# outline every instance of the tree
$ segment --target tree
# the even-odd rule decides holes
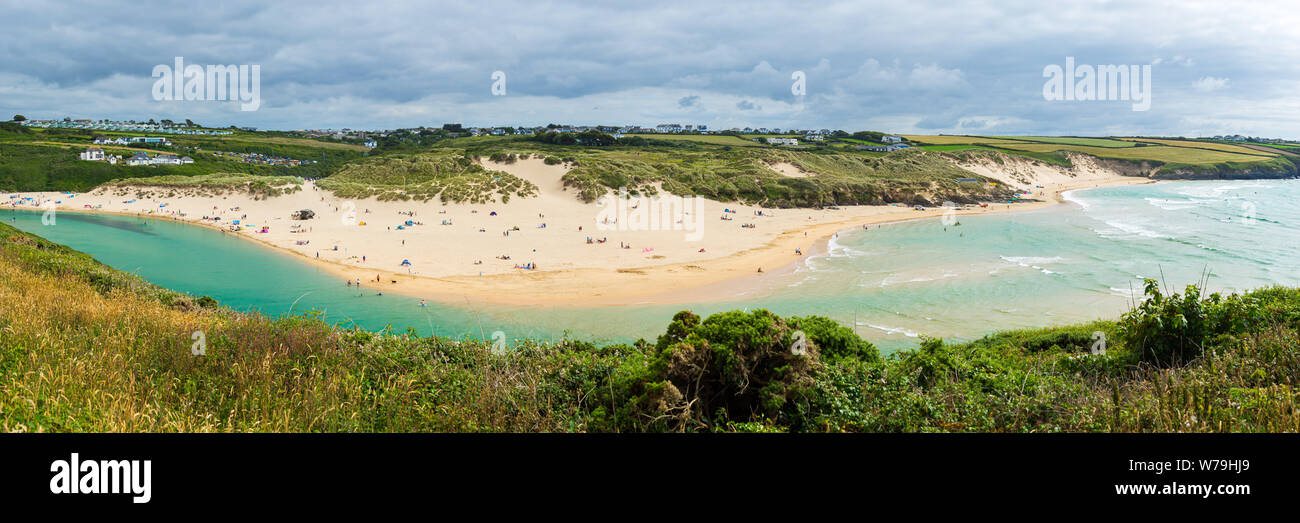
[[[21,114],[17,114],[13,116],[12,121],[17,122],[21,122],[26,120],[27,118]]]

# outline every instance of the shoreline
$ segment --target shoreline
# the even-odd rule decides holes
[[[359,264],[355,266],[314,257],[294,248],[278,245],[266,238],[240,233],[232,233],[263,246],[292,255],[344,280],[361,280],[364,286],[376,286],[385,291],[455,305],[466,299],[493,304],[524,306],[540,305],[563,306],[638,305],[720,301],[768,289],[767,283],[793,271],[796,263],[825,250],[833,237],[864,226],[888,224],[942,217],[942,208],[930,208],[920,211],[900,205],[850,206],[846,217],[782,230],[771,239],[733,253],[687,262],[607,268],[583,268],[480,275],[414,275]],[[1026,212],[1068,203],[1063,193],[1097,187],[1154,183],[1158,181],[1134,176],[1043,188],[1045,198],[1010,204],[990,203],[988,208],[958,209],[956,216]],[[222,225],[199,219],[134,212],[59,206],[59,211],[167,220],[201,226],[231,235]],[[805,212],[809,209],[784,209],[780,212]],[[804,251],[802,256],[794,254],[796,248]],[[38,193],[55,199],[59,195]],[[377,286],[375,276],[383,280]]]

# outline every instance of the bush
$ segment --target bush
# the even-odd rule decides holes
[[[817,316],[792,317],[788,320],[794,328],[803,331],[818,349],[822,359],[827,362],[834,362],[849,358],[870,362],[879,361],[879,351],[873,344],[861,338],[849,328],[841,325],[835,321],[828,318]]]
[[[806,344],[802,355],[792,352],[794,330],[789,322],[768,311],[760,309],[750,313],[733,311],[712,315],[703,321],[689,310],[675,315],[666,332],[657,341],[655,353],[626,379],[629,416],[624,418],[642,430],[704,430],[732,422],[789,423],[798,403],[805,403],[815,383],[814,376],[822,367],[815,342]]]
[[[1158,366],[1178,365],[1200,357],[1209,345],[1224,337],[1242,334],[1259,321],[1259,312],[1254,298],[1233,294],[1225,298],[1216,292],[1203,300],[1198,285],[1188,285],[1182,295],[1175,293],[1165,297],[1157,282],[1146,278],[1144,293],[1146,297],[1138,307],[1122,316],[1120,323],[1120,332],[1127,345],[1138,353],[1140,361]]]

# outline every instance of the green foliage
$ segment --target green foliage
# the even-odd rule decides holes
[[[260,198],[276,196],[301,190],[303,179],[286,176],[259,176],[243,174],[214,173],[206,175],[186,176],[174,175],[143,178],[128,178],[109,181],[103,186],[137,189],[179,190],[204,195],[212,195],[233,192],[241,192],[248,193]]]
[[[849,359],[871,362],[879,362],[879,352],[875,346],[860,337],[850,328],[828,318],[818,316],[790,317],[789,322],[794,329],[803,331],[818,349],[822,360],[829,362],[837,362]]]
[[[333,192],[341,198],[360,199],[373,196],[381,200],[414,200],[428,201],[436,197],[445,203],[456,202],[486,203],[511,196],[528,197],[536,195],[538,189],[534,184],[505,172],[488,170],[478,163],[475,155],[443,151],[436,153],[404,154],[390,154],[347,165],[338,173],[319,182],[319,186]],[[491,158],[509,158],[515,156],[496,152]]]
[[[806,401],[820,366],[816,344],[809,344],[805,352],[796,355],[791,349],[793,330],[788,322],[763,309],[749,313],[738,311],[715,314],[702,321],[690,311],[680,311],[640,366],[622,366],[617,384],[624,389],[622,396],[629,399],[623,410],[625,426],[639,430],[702,430],[732,422],[748,423],[774,419],[778,424],[790,423],[796,405]]]
[[[1225,298],[1217,293],[1202,299],[1198,285],[1188,285],[1182,295],[1176,293],[1166,296],[1155,279],[1146,279],[1144,286],[1145,299],[1133,310],[1123,315],[1120,324],[1121,332],[1130,346],[1137,349],[1141,361],[1159,366],[1178,365],[1199,357],[1212,344],[1221,343],[1224,337],[1243,334],[1260,321],[1257,304],[1253,298],[1234,294]]]

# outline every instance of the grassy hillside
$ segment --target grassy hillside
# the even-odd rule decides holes
[[[9,124],[0,126],[0,191],[87,191],[110,180],[121,178],[141,178],[157,176],[196,176],[217,173],[238,173],[267,176],[295,176],[307,178],[327,176],[349,161],[362,158],[365,147],[294,138],[248,134],[221,136],[164,135],[174,144],[169,147],[159,145],[103,146],[106,152],[127,157],[140,150],[150,154],[167,153],[191,157],[196,163],[179,166],[129,166],[79,160],[78,155],[91,145],[95,136],[142,136],[142,133],[95,132],[80,130],[27,128]],[[313,161],[317,163],[292,167],[245,163],[217,155],[216,152],[251,153]]]
[[[169,197],[177,193],[208,196],[234,192],[251,194],[258,198],[272,197],[301,190],[303,180],[297,177],[281,176],[261,176],[245,174],[222,173],[191,176],[172,175],[143,178],[118,179],[103,184],[108,188],[119,188],[123,191],[128,191],[140,198],[150,198],[149,193],[155,191]]]
[[[920,348],[884,358],[847,328],[821,317],[781,318],[766,311],[733,311],[704,318],[680,312],[657,340],[599,347],[570,339],[556,344],[525,342],[495,350],[486,342],[338,329],[311,315],[275,319],[232,312],[208,300],[167,291],[99,264],[87,256],[0,223],[0,430],[11,431],[940,431],[1300,431],[1295,380],[1300,376],[1300,290],[1268,288],[1242,296],[1200,296],[1193,287],[1179,296],[1149,285],[1145,302],[1117,321],[1000,333],[960,346],[927,339]],[[195,356],[196,332],[203,332],[205,355]],[[1089,353],[1105,335],[1105,354]],[[808,341],[798,350],[799,330]]]
[[[704,142],[660,140],[639,145],[616,145],[597,147],[556,145],[515,138],[482,138],[447,140],[423,153],[391,153],[355,162],[321,185],[347,190],[349,195],[401,190],[421,199],[436,193],[447,184],[440,182],[431,188],[425,185],[446,173],[456,174],[456,165],[473,159],[544,158],[548,163],[563,164],[571,168],[562,181],[581,199],[589,202],[610,191],[625,187],[635,194],[656,192],[659,188],[678,195],[699,195],[723,201],[734,201],[778,207],[904,202],[935,205],[944,201],[971,202],[1006,197],[1004,188],[992,188],[984,183],[956,182],[956,178],[982,178],[955,167],[941,155],[918,151],[887,154],[829,149],[793,150],[771,147],[729,147]],[[789,177],[772,168],[784,163],[816,175],[808,177]],[[444,167],[426,167],[423,174],[412,168],[412,162]],[[481,188],[467,187],[466,192],[483,193]]]
[[[339,197],[359,199],[374,196],[381,200],[414,200],[427,201],[437,198],[444,203],[453,202],[483,203],[499,199],[508,202],[511,196],[526,197],[537,195],[537,187],[532,183],[505,172],[485,169],[471,156],[444,151],[438,153],[392,153],[365,161],[348,164],[338,173],[319,182],[319,186],[333,192]]]

